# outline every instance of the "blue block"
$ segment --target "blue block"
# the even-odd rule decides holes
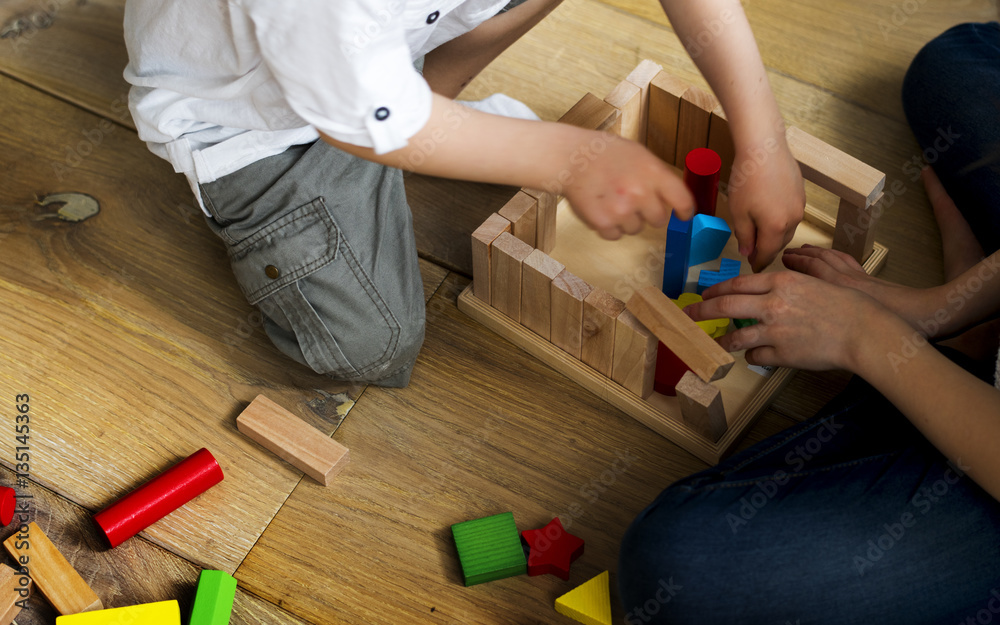
[[[685,288],[689,264],[688,260],[690,255],[692,222],[683,220],[672,214],[668,225],[662,289],[665,295],[672,299],[678,298]]]
[[[724,258],[721,262],[719,271],[714,271],[704,270],[700,273],[697,288],[697,294],[702,294],[705,290],[714,285],[723,282],[739,275],[741,265],[740,261]]]
[[[691,244],[689,259],[689,267],[714,260],[720,256],[731,235],[731,230],[725,220],[715,216],[704,214],[698,214],[692,219]]]

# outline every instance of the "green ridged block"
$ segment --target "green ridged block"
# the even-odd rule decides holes
[[[190,621],[190,625],[228,625],[233,607],[237,585],[237,580],[226,572],[215,570],[203,570],[200,575]]]
[[[758,319],[732,319],[737,328],[741,329],[747,327],[755,325],[758,323]]]
[[[507,512],[492,516],[460,523],[453,525],[452,530],[462,569],[466,587],[478,584],[527,573],[527,563],[512,512]]]

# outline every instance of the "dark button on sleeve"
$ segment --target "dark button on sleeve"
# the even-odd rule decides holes
[[[379,107],[374,114],[375,118],[379,121],[383,121],[387,119],[390,115],[390,110],[386,107]]]
[[[435,11],[428,15],[426,22],[428,24],[432,24],[436,22],[440,15],[440,11]]]

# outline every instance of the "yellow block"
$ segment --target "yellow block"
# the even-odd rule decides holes
[[[556,599],[555,604],[556,611],[586,625],[612,625],[609,586],[609,575],[607,570],[573,590]]]
[[[57,625],[181,625],[178,601],[174,600],[132,606],[86,612],[70,615],[59,616],[56,620]]]
[[[718,318],[720,319],[707,320],[696,322],[703,330],[713,338],[718,338],[725,335],[730,324],[729,318]],[[695,293],[690,293],[686,292],[681,294],[674,302],[682,310],[691,304],[703,301],[702,296]]]

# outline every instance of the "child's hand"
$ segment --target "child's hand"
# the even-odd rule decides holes
[[[586,158],[571,159],[570,175],[562,190],[579,217],[605,239],[616,240],[624,234],[636,234],[646,226],[659,227],[666,225],[673,208],[682,219],[690,219],[695,211],[694,198],[681,179],[671,172],[663,162],[639,144],[606,133],[601,135],[602,150],[591,150]]]
[[[743,151],[737,156],[730,179],[730,205],[734,233],[738,241],[740,254],[747,256],[755,272],[763,270],[791,240],[804,213],[805,197],[804,184],[797,161],[792,156],[785,142],[781,140],[772,150],[759,150]]]

